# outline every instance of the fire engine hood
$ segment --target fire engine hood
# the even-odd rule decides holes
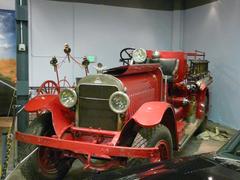
[[[135,64],[137,65],[126,66],[122,66],[106,70],[105,73],[106,74],[110,74],[114,76],[118,76],[129,75],[142,73],[151,72],[156,70],[159,69],[160,65],[161,64]]]

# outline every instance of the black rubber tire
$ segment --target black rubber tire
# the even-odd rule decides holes
[[[39,165],[38,160],[38,151],[40,150],[38,150],[28,158],[21,167],[21,171],[24,177],[28,180],[53,180],[58,180],[63,179],[63,178],[67,173],[71,167],[74,160],[69,158],[59,159],[56,161],[50,163],[53,163],[56,169],[57,170],[51,173],[51,174],[47,172],[43,172],[43,171]],[[34,119],[26,131],[26,133],[36,135],[52,135],[54,131],[53,130],[51,123],[51,115],[50,113],[46,113]],[[31,144],[27,144],[21,143],[18,151],[19,153],[19,160],[21,160],[31,153],[38,146]],[[38,147],[41,148],[45,148],[43,147]]]
[[[170,152],[170,158],[172,158],[173,154],[173,146],[172,137],[170,132],[168,128],[163,125],[160,124],[152,128],[142,128],[136,136],[132,144],[132,147],[142,147],[140,148],[149,147],[154,147],[160,140],[164,140],[169,143],[168,144],[170,148],[169,150]],[[131,167],[132,167],[138,164],[142,164],[147,163],[150,161],[147,159],[142,159],[130,158],[127,163],[128,165],[126,166]]]

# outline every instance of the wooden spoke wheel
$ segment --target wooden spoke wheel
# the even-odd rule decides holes
[[[38,90],[37,93],[37,95],[50,95],[59,94],[60,92],[60,88],[58,84],[51,80],[48,80],[43,83],[42,84]]]

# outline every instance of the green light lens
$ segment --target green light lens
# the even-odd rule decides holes
[[[94,63],[96,61],[96,57],[94,56],[87,56],[87,60],[91,63]]]

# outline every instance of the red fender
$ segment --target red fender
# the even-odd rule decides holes
[[[61,105],[59,98],[57,95],[40,95],[42,96],[37,96],[30,100],[24,107],[27,112],[49,111],[50,111],[52,115],[52,121],[55,132],[58,137],[61,137],[62,135],[65,131],[67,129],[73,124],[75,117],[75,113]]]
[[[160,124],[166,111],[170,108],[173,113],[174,111],[171,105],[165,102],[148,102],[144,104],[143,104],[133,116],[132,119],[134,119],[136,123],[143,127],[152,127],[158,124]]]

